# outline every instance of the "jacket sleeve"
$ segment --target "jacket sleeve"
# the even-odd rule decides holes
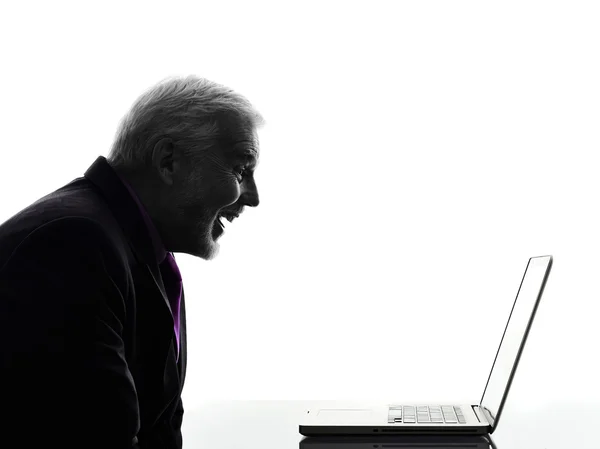
[[[118,264],[117,252],[99,225],[85,218],[70,217],[53,221],[33,231],[17,248],[0,271],[0,394],[3,412],[0,421],[0,446],[7,439],[18,443],[19,448],[47,447],[108,449],[137,448],[137,433],[140,427],[138,404],[135,385],[125,359],[122,332],[126,312],[122,292],[106,268]]]

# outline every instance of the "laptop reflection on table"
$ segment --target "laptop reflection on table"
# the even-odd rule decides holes
[[[306,437],[299,442],[299,449],[391,449],[395,448],[412,449],[498,449],[489,435],[396,435],[370,435],[322,436]]]

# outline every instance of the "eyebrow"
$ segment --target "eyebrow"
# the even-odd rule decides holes
[[[239,151],[234,154],[233,158],[237,161],[245,161],[243,162],[249,161],[249,165],[251,165],[255,167],[257,166],[259,161],[258,160],[255,153],[248,149],[244,149],[246,150]]]

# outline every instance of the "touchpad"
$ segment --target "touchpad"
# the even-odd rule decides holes
[[[372,420],[373,418],[373,410],[369,409],[320,409],[318,413],[319,421],[334,424],[363,424]]]

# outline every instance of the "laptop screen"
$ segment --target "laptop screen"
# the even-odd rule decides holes
[[[479,406],[485,407],[492,416],[494,429],[497,423],[524,345],[540,299],[552,264],[552,256],[533,257],[529,261],[514,303],[486,386]]]

